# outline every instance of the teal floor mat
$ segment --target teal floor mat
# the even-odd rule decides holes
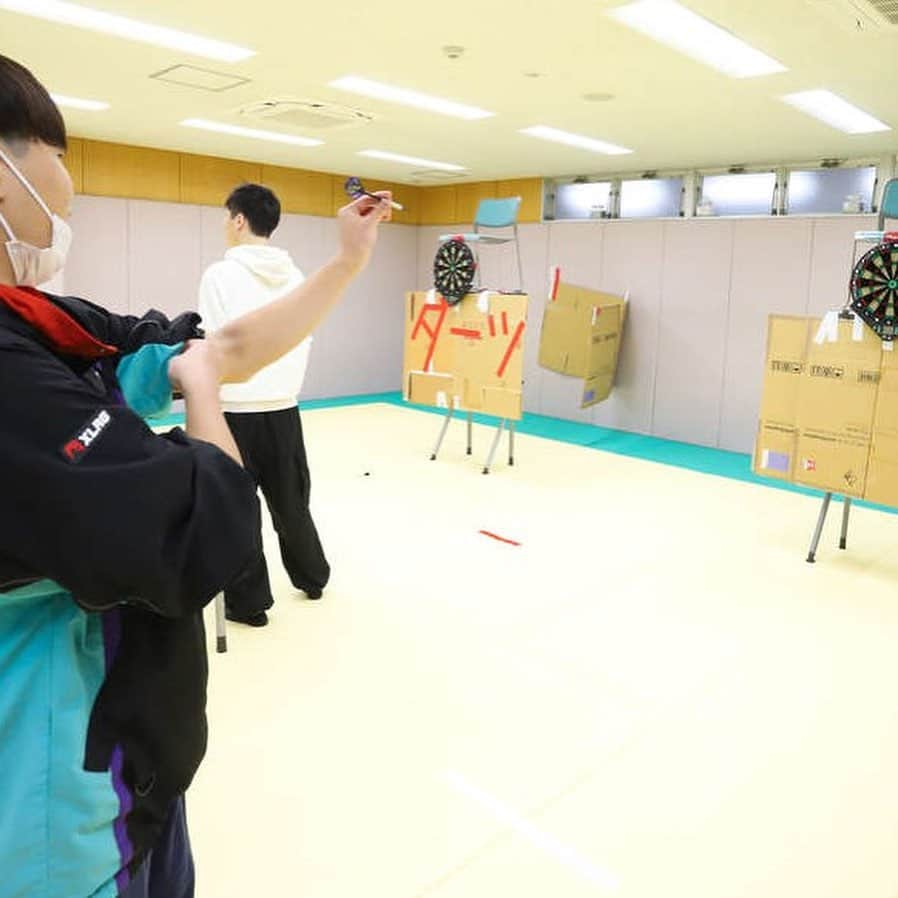
[[[814,497],[822,497],[822,492],[758,476],[751,469],[751,455],[700,446],[545,416],[526,413],[518,424],[517,432],[689,470]],[[410,404],[404,401],[399,391],[301,402],[302,409],[309,410],[352,406],[365,404],[384,403],[442,416],[445,412],[438,408]],[[153,426],[183,425],[184,415],[171,415],[166,418],[152,421]],[[898,509],[857,501],[857,505],[896,514]],[[483,415],[474,415],[475,422],[495,426],[497,419]]]

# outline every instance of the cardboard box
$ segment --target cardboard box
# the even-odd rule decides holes
[[[898,465],[898,363],[885,391],[879,389],[884,376],[882,342],[870,329],[856,327],[853,320],[838,320],[834,339],[816,340],[821,328],[819,319],[774,316],[770,317],[761,414],[753,465],[755,473],[855,498],[869,497],[868,474],[878,441],[883,457],[873,473],[879,495],[892,495],[889,465]],[[877,433],[876,423],[881,417],[882,425]]]
[[[563,374],[584,379],[582,409],[596,404],[609,397],[614,383],[626,314],[626,301],[621,297],[559,282],[555,286],[554,295],[546,307],[542,326],[539,355],[539,363],[542,367]]]
[[[883,351],[881,373],[877,397],[865,494],[865,498],[876,503],[898,507],[898,357],[898,353]]]
[[[406,312],[403,387],[404,399],[413,403],[487,414],[518,421],[522,416],[522,388],[524,345],[528,297],[520,294],[472,294],[450,307],[441,296],[422,292],[406,294]]]

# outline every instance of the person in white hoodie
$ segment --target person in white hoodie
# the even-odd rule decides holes
[[[221,390],[222,407],[245,464],[264,494],[278,536],[283,563],[293,585],[312,599],[320,598],[331,572],[309,509],[310,478],[297,399],[302,387],[312,342],[311,337],[244,383],[225,385]],[[222,261],[214,263],[204,272],[199,289],[199,310],[206,331],[215,332],[233,320],[278,299],[303,282],[303,276],[286,251],[269,245],[269,238],[280,222],[280,204],[274,192],[261,185],[245,184],[235,189],[226,200],[225,235],[229,247]],[[267,610],[274,603],[260,533],[257,560],[224,591],[227,619],[259,627],[268,624]]]

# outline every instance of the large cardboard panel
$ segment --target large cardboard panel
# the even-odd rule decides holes
[[[753,470],[759,475],[791,482],[794,476],[797,435],[795,428],[767,422],[763,422],[759,425],[755,447]]]
[[[806,317],[771,316],[768,325],[767,352],[760,413],[761,421],[792,427],[796,425],[798,410],[798,399],[801,380],[805,367],[811,322]]]
[[[892,453],[889,458],[873,454],[870,459],[868,466],[864,497],[868,501],[889,506],[898,507],[898,454]]]
[[[866,327],[859,333],[860,339],[854,339],[852,321],[840,320],[837,341],[818,343],[812,336],[809,342],[805,368],[801,380],[796,423],[801,432],[810,431],[864,440],[869,443],[871,437],[882,355],[881,340]]]
[[[855,498],[863,497],[869,456],[869,440],[844,438],[832,433],[799,432],[796,448],[796,461],[794,483]]]
[[[755,450],[754,469],[758,474],[860,499],[868,493],[868,476],[876,420],[880,414],[892,427],[890,413],[895,406],[898,389],[898,368],[892,381],[881,369],[884,354],[879,339],[868,330],[857,331],[852,320],[839,320],[836,339],[818,342],[819,319],[772,315],[770,322],[761,418]],[[898,430],[894,437],[883,434],[883,460],[891,464],[898,461]],[[887,467],[873,474],[880,496],[888,494]],[[886,393],[879,397],[880,382],[884,377],[889,383]]]
[[[406,295],[405,338],[403,392],[409,401],[442,407],[452,406],[464,411],[479,412],[517,420],[522,416],[522,378],[528,297],[524,295],[491,294],[483,306],[483,298],[473,293],[454,306],[449,306],[442,297],[421,292]]]
[[[585,380],[580,407],[588,407],[606,399],[611,391],[617,366],[625,316],[626,304],[623,298],[561,282],[557,287],[554,300],[547,305],[544,315],[540,346],[539,363],[548,370]]]

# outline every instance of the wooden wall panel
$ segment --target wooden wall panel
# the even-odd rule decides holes
[[[257,163],[195,155],[181,154],[180,202],[202,205],[222,206],[230,192],[240,184],[248,182],[259,183],[262,178],[262,166]]]
[[[177,202],[181,200],[180,181],[181,157],[176,153],[154,149],[86,140],[83,145],[83,192],[90,195],[135,198]]]
[[[424,225],[439,224],[453,224],[457,222],[456,212],[457,200],[457,189],[455,185],[450,186],[430,187],[422,189],[420,197],[420,208],[419,223]]]
[[[456,209],[454,223],[472,225],[474,220],[478,205],[481,199],[495,198],[499,197],[497,181],[483,181],[456,185]]]
[[[332,214],[331,189],[331,176],[325,173],[273,166],[262,165],[261,183],[273,190],[278,196],[282,206],[282,211],[287,213],[302,214],[327,217]]]
[[[75,193],[83,193],[83,140],[79,138],[74,138],[70,137],[68,140],[68,147],[64,158],[64,162],[71,176]]]
[[[543,185],[541,178],[528,178],[521,179],[497,181],[497,197],[522,196],[522,201],[518,219],[519,223],[533,223],[542,221]]]

